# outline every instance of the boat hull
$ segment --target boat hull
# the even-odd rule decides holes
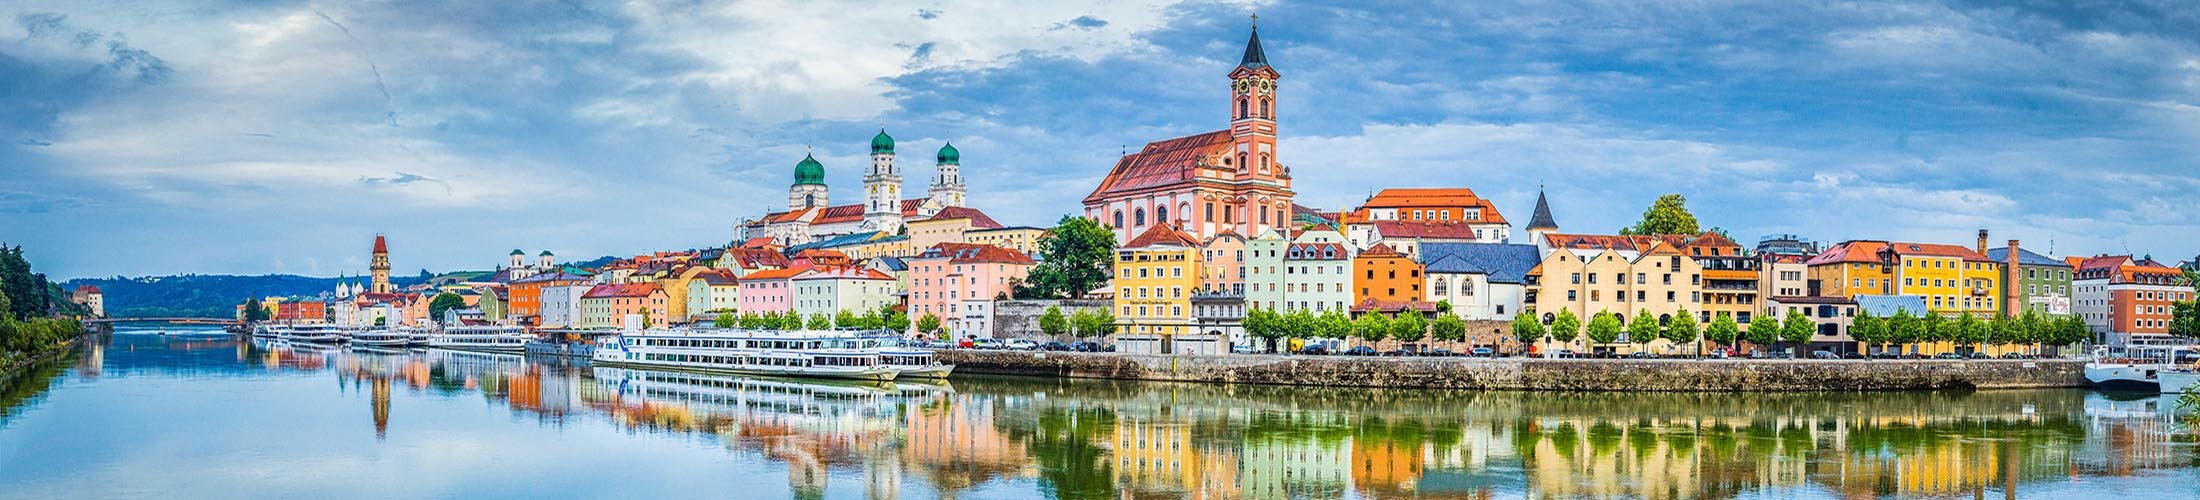
[[[638,362],[620,359],[598,358],[592,363],[599,366],[685,371],[714,374],[847,380],[853,380],[875,382],[891,382],[901,375],[900,371],[884,368],[876,368],[865,370],[829,371],[787,369],[751,368],[689,364],[644,362]]]
[[[2141,391],[2152,392],[2160,390],[2161,385],[2156,376],[2163,368],[2157,365],[2139,364],[2114,364],[2110,365],[2088,365],[2085,369],[2085,377],[2099,389],[2113,391]]]
[[[436,344],[432,343],[428,346],[437,349],[474,352],[494,353],[505,354],[520,354],[524,353],[524,345],[507,347],[503,346],[449,345],[451,344]]]
[[[944,364],[921,368],[901,369],[899,375],[900,378],[922,379],[947,379],[952,373],[956,366],[951,364]]]

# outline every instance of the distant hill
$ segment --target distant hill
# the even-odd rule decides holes
[[[232,275],[178,275],[157,277],[76,279],[63,283],[63,288],[70,290],[85,284],[97,286],[103,293],[106,312],[111,317],[199,317],[228,318],[234,315],[236,305],[251,297],[311,297],[335,290],[338,278],[283,275],[240,276]],[[439,276],[429,274],[392,277],[393,286],[403,287],[424,282]],[[348,277],[344,280],[364,282],[364,277]]]

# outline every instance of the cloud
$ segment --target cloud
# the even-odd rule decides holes
[[[1057,31],[1067,29],[1077,29],[1088,30],[1106,27],[1109,23],[1105,20],[1088,15],[1083,15],[1061,23],[1057,23],[1049,27],[1049,31]]]

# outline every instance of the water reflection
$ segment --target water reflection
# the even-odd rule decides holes
[[[87,347],[72,361],[76,378],[154,375],[219,381],[222,377],[335,375],[338,393],[364,394],[375,439],[451,426],[452,422],[406,417],[417,396],[480,398],[547,429],[608,425],[630,435],[685,436],[755,460],[746,476],[774,477],[783,466],[785,491],[796,498],[1336,498],[1606,498],[1717,499],[1766,494],[1812,498],[1919,497],[2119,496],[2111,490],[2184,485],[2184,490],[2140,490],[2142,496],[2190,495],[2200,459],[2167,400],[2150,396],[2124,400],[2076,390],[1866,394],[1561,394],[1222,386],[961,378],[951,384],[848,384],[589,367],[584,363],[436,350],[364,351],[308,345],[118,335]],[[11,383],[0,400],[0,433],[10,415],[35,410],[37,396],[65,374],[57,369]]]

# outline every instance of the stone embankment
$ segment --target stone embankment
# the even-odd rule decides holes
[[[2089,387],[2079,360],[1648,360],[1298,356],[1262,355],[1194,356],[964,350],[940,350],[937,360],[958,365],[956,373],[1217,383],[1493,390],[1692,392],[1719,391],[1863,391]]]

